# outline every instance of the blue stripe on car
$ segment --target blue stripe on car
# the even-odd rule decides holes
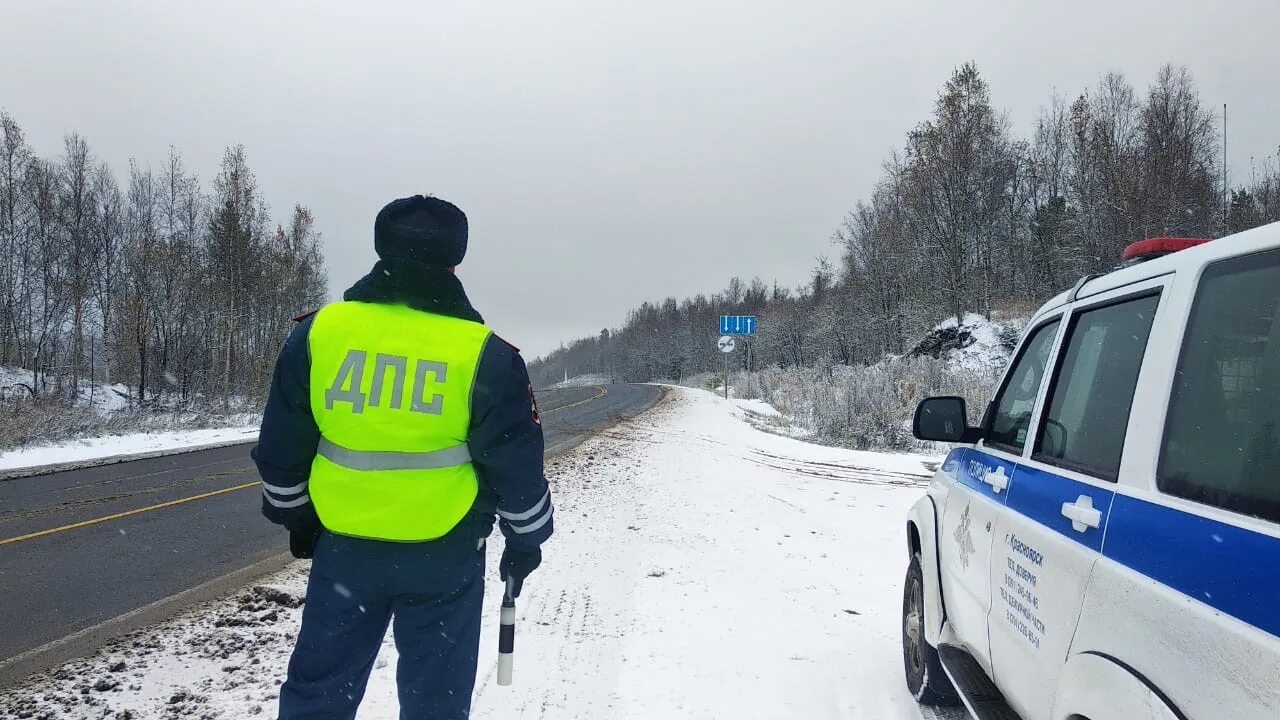
[[[1101,552],[1102,556],[1250,625],[1280,637],[1280,539],[1176,508],[1129,496],[1036,468],[1010,463],[972,448],[951,454],[948,465],[954,460],[957,481],[1071,540]],[[1080,495],[1088,495],[1103,517],[1099,528],[1077,533],[1061,512],[1062,503],[1076,502]],[[1012,477],[1009,489],[998,495],[969,468],[994,467],[1001,464]]]
[[[1103,556],[1231,616],[1280,637],[1280,539],[1170,507],[1118,494],[1112,509]]]
[[[1108,514],[1115,492],[1109,489],[1100,488],[1046,471],[1026,466],[1019,466],[1009,490],[1007,506],[1066,537],[1095,551],[1101,550]],[[1094,508],[1100,511],[1102,518],[1098,528],[1090,528],[1080,533],[1073,529],[1072,521],[1062,514],[1063,503],[1076,503],[1081,495],[1090,497]]]
[[[951,455],[956,459],[956,480],[961,483],[998,504],[1004,504],[1008,495],[1007,489],[996,494],[994,487],[983,480],[987,473],[1002,471],[1011,482],[1017,467],[1015,463],[971,449],[966,448],[957,457],[955,453]]]

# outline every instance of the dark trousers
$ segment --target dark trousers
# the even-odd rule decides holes
[[[368,678],[389,623],[394,623],[394,638],[399,657],[397,679],[401,720],[467,720],[476,675],[483,594],[484,553],[473,539],[449,538],[427,543],[392,543],[355,539],[325,533],[318,542],[310,576],[301,628],[280,698],[280,720],[352,720],[363,696]]]

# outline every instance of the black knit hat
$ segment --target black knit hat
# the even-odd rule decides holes
[[[379,257],[386,259],[400,258],[447,268],[459,265],[465,256],[468,238],[468,226],[465,214],[453,204],[435,197],[417,195],[395,200],[385,206],[378,214],[375,221],[375,249]]]

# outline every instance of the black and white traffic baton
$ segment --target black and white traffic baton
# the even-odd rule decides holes
[[[516,609],[513,594],[516,581],[514,577],[508,577],[500,612],[499,649],[497,673],[497,682],[499,686],[508,686],[512,684],[513,660],[515,633]]]

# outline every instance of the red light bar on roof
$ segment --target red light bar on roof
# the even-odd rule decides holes
[[[1135,262],[1150,259],[1177,252],[1210,242],[1209,238],[1154,238],[1136,242],[1130,245],[1124,250],[1122,257],[1123,262]]]

